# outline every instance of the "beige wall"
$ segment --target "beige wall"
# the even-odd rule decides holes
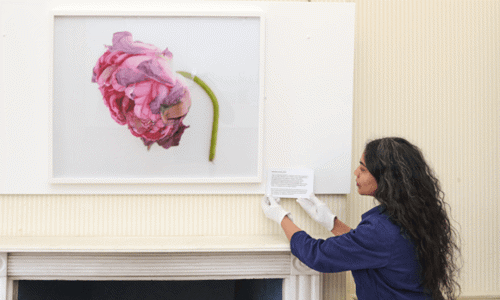
[[[461,234],[464,265],[461,280],[464,295],[500,296],[499,206],[500,190],[500,1],[361,0],[357,2],[354,89],[353,170],[367,139],[391,135],[403,136],[419,145],[441,180],[455,223]],[[280,228],[264,217],[260,210],[259,196],[248,195],[118,196],[73,196],[1,195],[0,200],[0,236],[59,236],[188,236],[281,234]],[[321,197],[351,226],[356,226],[362,213],[374,205],[372,199],[351,195],[330,195]],[[343,299],[355,291],[349,274],[325,275],[325,299]],[[307,218],[292,200],[287,199],[283,205],[291,209],[299,225],[314,235],[323,233],[322,229]]]
[[[461,281],[464,295],[497,295],[500,299],[500,228],[499,224],[500,174],[500,1],[357,1],[357,19],[354,114],[353,157],[360,156],[367,139],[390,135],[398,135],[406,137],[420,146],[440,179],[456,225],[461,234],[464,265]],[[359,220],[360,214],[372,206],[373,200],[352,194],[347,197],[349,205],[349,223],[354,226]]]

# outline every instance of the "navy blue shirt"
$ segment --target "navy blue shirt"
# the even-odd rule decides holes
[[[400,227],[392,223],[388,216],[384,214],[381,205],[370,210],[362,215],[362,220],[359,225],[348,233],[326,239],[313,239],[304,231],[296,232],[291,239],[291,253],[312,269],[325,273],[351,270],[356,284],[356,293],[359,300],[370,299],[409,299],[413,300],[420,299],[431,299],[423,291],[420,274],[419,265],[414,244],[409,238],[405,238],[400,232]]]

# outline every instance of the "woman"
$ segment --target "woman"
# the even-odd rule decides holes
[[[455,260],[459,250],[455,241],[456,234],[451,225],[445,209],[444,195],[440,188],[439,183],[417,147],[402,138],[383,138],[368,143],[360,161],[360,165],[354,172],[359,195],[373,196],[380,204],[362,215],[362,222],[353,230],[337,219],[327,206],[313,195],[307,199],[296,200],[309,215],[336,236],[325,240],[312,238],[293,223],[290,213],[284,210],[279,204],[279,200],[269,197],[263,197],[262,207],[266,216],[280,224],[291,244],[292,253],[311,268],[321,272],[338,272],[350,270],[356,283],[356,292],[359,299],[455,299],[460,289],[455,276],[458,270]]]

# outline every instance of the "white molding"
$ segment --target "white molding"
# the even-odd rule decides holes
[[[178,254],[126,253],[46,253],[11,253],[8,260],[9,265],[8,276],[17,278],[42,277],[60,278],[83,277],[152,277],[171,278],[197,276],[216,279],[220,277],[249,276],[249,277],[257,275],[281,278],[290,274],[290,254],[284,253],[279,254],[273,253],[266,254],[252,253],[245,254],[237,253],[216,253],[190,254],[182,253]]]
[[[309,268],[296,257],[292,255],[291,256],[291,275],[316,275],[320,274],[320,273],[316,271]]]
[[[7,253],[3,252],[5,253],[0,253],[0,300],[6,300],[8,296],[8,288],[7,267]]]
[[[0,253],[0,277],[5,277],[7,274],[7,253]]]
[[[302,264],[288,251],[277,251],[273,250],[257,252],[253,251],[225,252],[161,252],[157,253],[132,251],[128,253],[122,252],[104,252],[100,253],[92,252],[15,252],[3,255],[6,266],[4,280],[4,286],[0,286],[1,295],[0,300],[14,300],[16,280],[209,280],[272,278],[283,278],[283,300],[320,300],[322,296],[322,274],[312,270]]]
[[[7,283],[8,284],[7,289],[7,299],[13,299],[17,300],[18,298],[18,281],[15,281],[11,279],[9,279]]]
[[[198,236],[194,237],[188,236],[158,237],[63,237],[14,237],[2,237],[0,248],[0,252],[16,253],[40,253],[44,252],[65,253],[215,253],[213,252],[222,253],[236,252],[243,253],[253,253],[290,252],[290,247],[289,242],[284,235],[257,235],[253,236]]]
[[[288,300],[297,300],[322,299],[322,283],[321,276],[318,272],[318,275],[311,275],[291,276],[284,279],[283,281],[282,298]]]

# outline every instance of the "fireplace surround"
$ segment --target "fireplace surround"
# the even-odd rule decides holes
[[[306,266],[291,254],[287,241],[280,236],[235,237],[121,238],[7,238],[2,241],[0,251],[0,300],[10,300],[17,299],[17,281],[22,280],[127,280],[216,280],[239,279],[283,279],[282,296],[284,300],[318,300],[322,298],[322,275]]]

